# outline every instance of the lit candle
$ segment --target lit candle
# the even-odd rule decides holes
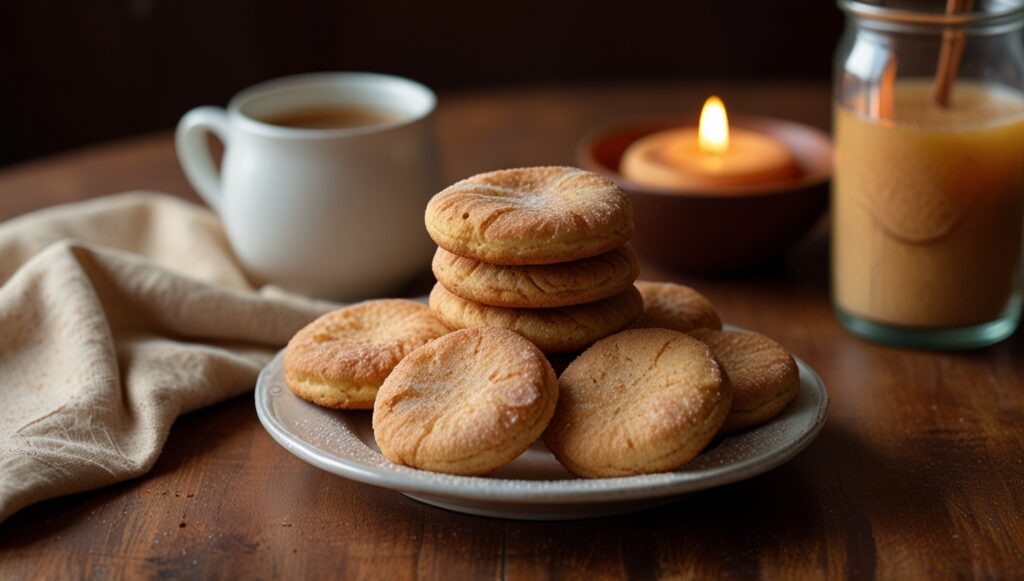
[[[741,128],[730,128],[724,104],[718,97],[712,96],[706,101],[701,114],[698,128],[680,128],[659,132],[637,140],[624,153],[619,170],[626,178],[642,184],[672,189],[694,190],[764,185],[790,180],[799,174],[793,155],[786,145],[773,136]]]

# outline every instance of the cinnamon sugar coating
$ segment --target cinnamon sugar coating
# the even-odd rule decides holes
[[[508,265],[550,264],[578,260],[607,252],[626,243],[633,233],[632,209],[628,198],[615,183],[597,174],[570,167],[532,167],[489,172],[467,178],[443,190],[431,199],[426,209],[425,222],[429,234],[438,245],[454,254],[491,264]]]
[[[628,244],[600,255],[571,262],[547,265],[505,266],[493,265],[455,255],[439,247],[433,259],[433,271],[438,281],[455,294],[466,299],[493,306],[520,308],[549,308],[589,303],[621,293],[629,288],[638,275],[639,267],[636,254]]]
[[[732,391],[728,381],[706,345],[685,334],[665,329],[634,329],[615,334],[596,343],[571,363],[559,378],[560,398],[555,414],[544,435],[544,441],[559,461],[574,474],[585,477],[615,477],[674,470],[693,459],[714,437],[728,414],[732,399]]]
[[[451,333],[412,352],[395,369],[381,387],[374,407],[373,420],[374,436],[384,456],[396,463],[431,471],[467,475],[485,474],[510,462],[521,454],[540,436],[553,414],[558,398],[558,384],[554,372],[543,354],[531,343],[512,331],[498,328],[474,328]]]
[[[708,345],[716,357],[732,384],[734,396],[732,407],[721,430],[724,434],[765,423],[777,416],[799,393],[800,388],[798,368],[791,354],[776,342],[762,335],[752,332],[719,331],[710,329],[697,329],[688,333]]]
[[[562,353],[582,350],[596,341],[626,327],[638,318],[643,308],[642,300],[636,288],[631,286],[626,291],[605,299],[587,304],[555,308],[525,309],[489,306],[461,298],[437,283],[430,294],[430,307],[438,318],[451,328],[500,327],[515,331],[532,342],[545,353]]]
[[[377,390],[391,371],[406,355],[427,342],[446,334],[449,330],[421,303],[400,299],[383,299],[364,302],[325,314],[299,331],[288,344],[284,359],[286,385],[297,396],[325,407],[344,409],[372,409]]]
[[[673,283],[642,281],[637,281],[636,285],[644,299],[644,312],[640,319],[633,327],[638,328],[664,328],[684,332],[703,327],[715,329],[722,329],[722,323],[711,302],[702,294],[687,286]]]

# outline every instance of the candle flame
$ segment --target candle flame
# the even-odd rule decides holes
[[[722,100],[717,96],[711,96],[706,101],[702,110],[699,123],[698,136],[699,147],[701,151],[706,153],[721,154],[725,153],[729,147],[729,128],[727,114]]]

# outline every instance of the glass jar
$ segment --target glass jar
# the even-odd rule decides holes
[[[836,161],[832,190],[832,299],[839,320],[852,334],[898,346],[946,349],[974,348],[998,342],[1014,333],[1021,316],[1021,265],[1024,207],[1024,0],[979,2],[972,12],[945,14],[943,2],[930,2],[930,13],[923,2],[888,2],[880,4],[839,0],[848,22],[836,54],[834,81],[834,126]]]

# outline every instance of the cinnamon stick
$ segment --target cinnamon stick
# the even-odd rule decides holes
[[[956,79],[966,43],[966,34],[964,30],[960,29],[947,28],[944,32],[941,46],[933,93],[933,97],[935,104],[946,109],[950,104],[953,86]],[[970,11],[973,9],[974,0],[947,0],[946,9],[947,15]]]
[[[890,53],[889,59],[884,68],[876,90],[875,101],[875,117],[882,119],[891,119],[895,113],[895,84],[897,76],[898,66],[898,61],[895,54]]]

